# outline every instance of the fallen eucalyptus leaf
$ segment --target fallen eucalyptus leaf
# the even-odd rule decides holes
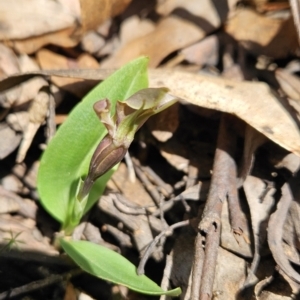
[[[165,69],[157,69],[155,70],[149,70],[149,86],[154,87],[166,86],[170,89],[170,93],[175,96],[185,100],[186,102],[203,107],[233,114],[240,118],[274,142],[286,149],[300,156],[300,139],[299,124],[295,117],[291,115],[282,99],[278,98],[267,84],[260,82],[237,82],[222,78],[219,78],[205,75]],[[50,71],[40,71],[23,74],[19,74],[11,76],[0,81],[0,91],[3,91],[35,76],[39,75],[50,76],[52,75],[66,77],[80,78],[92,80],[104,80],[113,70],[52,70]]]
[[[287,103],[282,99],[276,96],[274,92],[267,84],[260,82],[237,82],[221,78],[170,70],[151,70],[149,78],[151,87],[165,86],[169,88],[171,93],[191,104],[228,113],[235,115],[269,138],[271,140],[288,150],[300,156],[300,139],[299,122],[296,117],[291,114]]]

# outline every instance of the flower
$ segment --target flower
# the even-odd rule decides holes
[[[95,181],[122,160],[134,138],[136,132],[146,121],[149,117],[167,108],[176,102],[179,99],[169,94],[167,88],[146,88],[136,93],[123,102],[117,101],[116,106],[116,110],[113,116],[111,116],[111,104],[108,99],[100,100],[94,104],[94,109],[101,122],[104,124],[108,132],[106,136],[102,140],[97,147],[91,159],[88,174],[84,181],[83,186],[78,198],[82,199],[87,196]]]

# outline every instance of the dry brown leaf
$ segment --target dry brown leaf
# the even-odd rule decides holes
[[[127,7],[131,0],[94,0],[92,1],[80,0],[81,12],[81,23],[84,31],[94,29],[99,25],[111,17],[113,17],[121,13]]]
[[[300,137],[299,124],[297,120],[291,116],[283,100],[276,96],[267,84],[260,82],[237,82],[215,77],[210,77],[198,74],[193,74],[170,70],[151,70],[150,75],[150,87],[156,87],[167,86],[172,94],[183,99],[192,104],[203,107],[230,113],[237,116],[276,143],[280,145],[284,148],[300,156]]]
[[[115,190],[119,190],[125,197],[131,201],[133,205],[138,205],[142,207],[147,206],[151,206],[155,205],[152,199],[143,186],[139,180],[133,183],[128,179],[128,170],[123,162],[119,166],[117,171],[113,174],[111,178],[107,184],[107,187]]]
[[[21,135],[16,133],[14,130],[9,127],[4,123],[0,123],[0,140],[5,142],[0,143],[0,159],[4,158],[14,151],[18,146],[21,140]]]
[[[62,300],[75,300],[79,299],[78,296],[78,290],[76,289],[75,288],[71,282],[68,282],[66,287],[65,292],[64,299]]]
[[[218,37],[215,35],[210,35],[212,36],[207,37],[201,41],[188,47],[184,49],[180,52],[188,62],[193,63],[194,63],[201,66],[204,65],[216,65],[219,59],[219,44]]]
[[[84,54],[76,60],[69,59],[66,57],[45,49],[41,49],[41,50],[37,52],[37,59],[42,69],[82,69],[94,69],[99,68],[99,64],[93,57],[88,54]],[[52,76],[51,79],[54,84],[78,96],[79,97],[83,97],[87,92],[88,86],[82,87],[85,85],[84,80],[80,79],[72,78],[66,78]]]
[[[173,134],[177,129],[179,125],[179,104],[175,104],[171,106],[171,107],[164,111],[154,116],[148,120],[146,124],[149,129],[154,137],[159,141],[161,142],[165,142],[173,136]]]
[[[27,109],[27,108],[26,104],[31,100],[35,98],[39,90],[43,87],[44,87],[48,86],[48,82],[42,77],[39,76],[31,79],[21,85],[21,93],[17,100],[15,101],[14,105],[18,110],[22,104],[23,108]],[[35,61],[28,56],[26,55],[21,55],[19,58],[19,63],[21,71],[23,72],[38,71],[39,67]]]
[[[228,20],[228,21],[225,31],[238,41],[251,53],[258,55],[264,55],[276,58],[282,58],[293,52],[298,48],[297,35],[291,14],[281,17],[272,17],[259,14],[253,10],[243,8],[245,9],[239,9],[234,17]]]
[[[149,56],[150,60],[149,65],[151,67],[156,67],[166,56],[175,51],[191,44],[199,40],[205,36],[205,31],[201,29],[192,23],[180,18],[174,16],[170,16],[162,20],[153,31],[142,37],[132,40],[121,48],[101,64],[101,68],[116,68],[137,57],[143,55]]]
[[[239,255],[241,257],[247,258],[251,258],[252,256],[252,249],[250,244],[245,241],[246,240],[250,240],[250,233],[249,228],[245,227],[243,233],[243,237],[235,236],[232,231],[232,226],[230,223],[230,219],[228,206],[228,202],[226,200],[223,205],[221,219],[222,226],[221,235],[220,246],[225,249],[231,252],[231,253],[235,253]]]
[[[9,126],[14,130],[18,132],[22,132],[25,131],[27,126],[29,122],[29,116],[28,111],[18,111],[20,112],[11,113],[7,116],[6,121]]]
[[[295,298],[293,297],[285,296],[273,293],[274,292],[267,291],[263,291],[259,297],[258,296],[257,300],[291,300]]]
[[[5,189],[1,184],[0,187],[0,195],[8,199],[12,199],[17,203],[19,207],[18,214],[27,218],[34,219],[35,219],[38,207],[34,201],[24,198],[22,198],[15,193]]]
[[[245,260],[220,247],[219,247],[218,252],[214,283],[213,288],[214,294],[213,299],[224,300],[235,299],[235,298],[245,279],[245,270],[246,264]],[[172,270],[170,279],[175,286],[179,286],[182,288],[183,292],[180,299],[185,300],[191,299],[191,272],[194,254],[194,235],[187,228],[176,240],[175,245],[171,253],[173,262]]]
[[[1,43],[0,44],[0,74],[1,78],[2,78],[9,75],[20,72],[20,68],[17,56],[15,54],[12,50]],[[16,87],[8,91],[4,93],[6,94],[1,95],[0,102],[2,107],[10,108],[13,103],[19,98],[21,91],[20,87]]]
[[[260,198],[263,196],[267,187],[265,183],[259,178],[252,176],[248,176],[244,183],[244,188],[247,199],[249,205],[251,216],[251,221],[254,237],[259,237],[262,242],[266,237],[266,232],[267,222],[269,218],[269,215],[274,203],[274,199],[273,195],[275,191],[273,188],[269,190],[263,199]],[[263,222],[265,223],[262,228]]]
[[[276,211],[272,213],[269,220],[268,227],[268,241],[269,247],[272,253],[273,258],[283,272],[293,280],[299,284],[300,282],[300,274],[294,269],[285,253],[282,241],[284,224],[289,210],[292,202],[294,201],[295,186],[299,191],[298,186],[298,178],[294,177],[284,184],[281,189],[282,194],[280,199],[277,205]]]
[[[276,160],[274,165],[276,169],[285,169],[289,171],[294,175],[296,175],[300,168],[300,157],[292,153],[289,153],[277,161]]]
[[[274,203],[274,199],[273,195],[275,191],[273,188],[268,190],[266,185],[261,179],[252,176],[248,176],[243,185],[248,204],[250,209],[251,221],[252,232],[254,237],[254,253],[253,260],[251,264],[251,269],[248,276],[248,280],[250,280],[256,271],[259,263],[261,253],[261,245],[265,242],[267,233],[267,223],[269,219],[269,215]],[[264,196],[263,199],[260,197]]]
[[[13,198],[9,198],[5,195],[2,195],[0,190],[0,214],[11,213],[16,212],[19,210],[19,206],[17,202],[15,202]]]
[[[152,242],[153,238],[153,230],[158,232],[161,231],[164,226],[167,226],[166,222],[158,219],[152,216],[142,216],[130,215],[119,210],[114,203],[118,200],[116,193],[102,196],[98,204],[98,208],[102,211],[112,216],[124,224],[124,228],[129,229],[132,234],[135,243],[137,248],[141,255],[143,254],[148,244]],[[159,250],[158,252],[153,252],[153,256],[157,258],[160,257],[161,259],[161,254]]]
[[[0,63],[1,77],[5,77],[2,75],[8,75],[20,72],[20,69],[17,56],[15,54],[11,49],[1,43],[0,44]]]
[[[0,221],[0,240],[1,244],[7,244],[9,240],[17,235],[16,242],[13,246],[18,248],[23,251],[37,251],[46,254],[51,255],[55,255],[59,252],[50,244],[48,239],[44,237],[41,233],[35,226],[35,221],[30,219],[17,219],[13,218],[9,215],[2,215]]]
[[[299,125],[297,119],[290,114],[287,104],[275,94],[267,84],[260,82],[237,82],[226,79],[199,74],[195,74],[173,70],[165,69],[159,69],[155,70],[149,70],[149,85],[152,87],[158,87],[165,86],[169,88],[172,94],[182,99],[184,103],[189,103],[198,106],[229,113],[235,115],[244,121],[276,143],[299,156],[300,156],[300,138]],[[108,76],[111,72],[106,70],[59,70],[55,71],[24,74],[12,76],[0,82],[0,89],[4,90],[33,77],[35,74],[63,76],[61,77],[83,78],[97,80],[102,80]]]
[[[196,24],[204,29],[204,28],[208,29],[207,33],[219,27],[225,20],[229,12],[235,5],[237,1],[235,0],[224,0],[215,2],[210,0],[202,0],[200,5],[198,0],[159,0],[156,9],[157,12],[165,16],[170,14],[176,9],[183,9],[187,12],[192,16],[198,17],[197,21],[199,22]]]
[[[40,0],[12,0],[8,1],[0,1],[0,17],[1,21],[0,36],[0,40],[22,39],[47,33],[67,28],[73,26],[76,21],[76,17],[70,13],[70,11],[56,1]]]
[[[89,53],[97,53],[102,48],[103,48],[106,42],[104,38],[94,31],[88,31],[83,37],[81,41],[81,46],[83,50]]]
[[[300,4],[298,0],[291,0],[289,1],[292,13],[295,26],[297,31],[298,41],[300,44]]]
[[[297,76],[289,72],[284,69],[277,69],[275,73],[276,78],[280,85],[280,86],[287,96],[295,100],[296,100],[300,101],[300,90],[299,86],[300,82],[300,78]]]
[[[133,40],[144,36],[150,33],[154,30],[155,30],[155,23],[147,19],[140,19],[138,16],[134,15],[123,21],[121,25],[120,32],[120,41],[121,45],[119,46],[122,46],[128,43]]]
[[[35,52],[39,49],[46,45],[51,44],[60,46],[65,47],[73,47],[77,45],[79,41],[78,36],[74,36],[73,34],[75,30],[75,26],[58,31],[47,33],[39,36],[35,36],[26,38],[21,40],[16,40],[8,41],[7,44],[15,49],[19,53],[31,54]]]
[[[242,186],[244,182],[247,177],[251,172],[254,162],[255,157],[254,155],[256,150],[263,144],[267,141],[267,138],[259,132],[252,127],[250,126],[246,126],[245,133],[244,148],[242,161],[238,176],[238,187]]]
[[[36,133],[38,129],[45,120],[49,107],[49,94],[41,90],[37,94],[33,100],[30,107],[29,112],[29,122],[24,133],[23,138],[18,151],[16,162],[21,163],[24,159],[29,148]]]
[[[214,281],[214,287],[213,289],[216,297],[215,298],[219,300],[223,300],[234,299],[238,293],[245,279],[245,273],[246,261],[234,254],[219,247],[218,254],[217,263],[215,273],[217,275]]]

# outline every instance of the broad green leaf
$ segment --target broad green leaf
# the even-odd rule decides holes
[[[66,253],[85,271],[97,277],[119,284],[126,286],[131,289],[141,293],[152,295],[162,295],[177,296],[181,293],[181,289],[177,288],[173,290],[167,291],[162,290],[156,283],[144,275],[137,275],[135,266],[125,258],[119,254],[105,247],[86,241],[68,241],[61,238],[60,242]]]
[[[66,224],[74,207],[76,190],[81,177],[86,176],[91,157],[97,145],[107,132],[103,124],[101,124],[93,110],[94,103],[101,99],[107,98],[111,101],[113,114],[115,104],[117,100],[125,100],[140,89],[146,88],[148,84],[147,69],[148,58],[142,57],[131,62],[116,72],[96,87],[75,107],[49,144],[42,157],[38,175],[38,191],[43,205],[50,214],[61,223]],[[97,181],[90,192],[85,212],[95,203],[104,189],[107,181],[111,175],[110,171]]]

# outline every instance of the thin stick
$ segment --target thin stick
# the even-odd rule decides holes
[[[170,279],[172,271],[173,265],[173,252],[172,250],[171,254],[166,256],[166,265],[164,269],[163,277],[161,283],[161,288],[165,290],[168,290],[170,287]],[[171,298],[165,295],[162,295],[160,298],[160,300],[167,300]]]
[[[0,293],[0,300],[8,299],[27,293],[31,292],[35,290],[40,289],[58,282],[62,282],[68,280],[73,276],[79,275],[80,274],[84,272],[80,269],[75,269],[68,272],[61,274],[54,274],[40,280],[31,282],[30,283],[10,290],[2,293]]]
[[[144,274],[144,268],[147,261],[149,257],[153,251],[156,245],[163,236],[167,236],[171,235],[174,229],[181,227],[186,226],[190,224],[190,220],[186,220],[174,224],[170,226],[155,237],[152,242],[148,245],[147,249],[146,249],[137,269],[137,274],[140,275]]]
[[[200,289],[200,285],[202,274],[203,264],[205,257],[204,246],[204,242],[205,238],[203,236],[199,231],[198,233],[195,242],[195,248],[196,250],[193,264],[192,275],[191,297],[192,300],[198,300],[199,298]]]
[[[235,167],[235,162],[233,158],[233,154],[235,149],[235,134],[231,134],[229,126],[231,116],[223,114],[221,119],[213,168],[213,173],[208,197],[199,226],[199,232],[196,240],[195,247],[194,267],[198,265],[198,269],[193,271],[194,272],[192,280],[192,300],[206,300],[211,299],[218,249],[220,237],[221,217],[222,206],[229,192],[228,188],[237,183],[234,177],[234,183],[232,183],[233,176],[228,176],[228,172],[232,172],[232,168]],[[200,234],[202,237],[202,241],[201,248],[200,248]],[[203,251],[203,245],[205,241],[204,254]],[[198,261],[203,259],[203,262]],[[200,289],[197,288],[200,284]]]
[[[124,157],[126,165],[127,165],[128,175],[128,179],[129,177],[130,182],[135,183],[136,179],[136,176],[132,160],[128,151],[127,151]]]
[[[137,176],[141,181],[143,184],[145,188],[151,196],[158,207],[160,202],[161,197],[155,186],[153,185],[144,173],[140,167],[137,160],[133,158],[132,159],[134,164],[134,168]]]

